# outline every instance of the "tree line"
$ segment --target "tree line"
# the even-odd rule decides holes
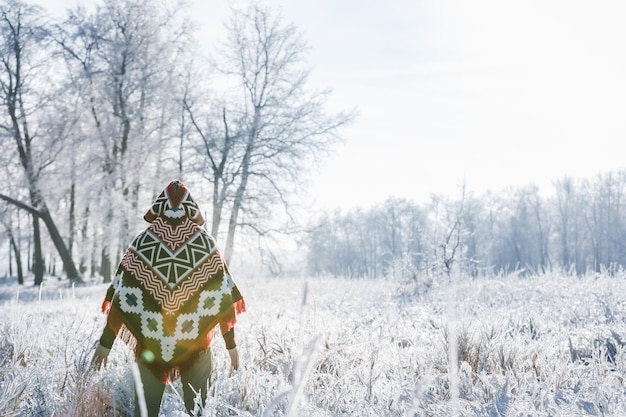
[[[431,277],[459,272],[473,276],[515,272],[521,274],[561,271],[577,275],[603,271],[615,272],[626,266],[626,170],[603,173],[592,179],[566,177],[553,181],[553,191],[544,196],[537,186],[531,185],[478,195],[467,191],[465,186],[460,186],[459,195],[454,197],[433,195],[427,204],[418,204],[401,198],[392,198],[367,210],[358,208],[344,213],[338,211],[324,214],[312,226],[307,238],[309,273],[372,277],[392,275],[410,279],[424,274]]]
[[[216,40],[213,54],[207,54],[200,43],[184,2],[140,0],[103,0],[69,8],[61,18],[51,18],[45,9],[21,0],[0,0],[0,139],[3,150],[0,161],[5,181],[0,183],[0,243],[8,244],[10,273],[23,282],[23,264],[34,274],[36,285],[41,283],[44,273],[60,260],[69,279],[79,281],[85,276],[101,276],[108,282],[117,258],[141,225],[138,221],[154,197],[171,179],[183,179],[195,195],[210,196],[207,219],[211,234],[224,240],[225,258],[232,258],[237,236],[248,231],[263,238],[286,226],[271,215],[278,208],[290,213],[290,199],[308,171],[304,169],[326,156],[337,139],[338,130],[353,118],[352,112],[330,114],[324,109],[329,92],[312,90],[308,85],[307,44],[297,26],[284,22],[279,12],[258,3],[235,8],[225,26],[225,38]]]

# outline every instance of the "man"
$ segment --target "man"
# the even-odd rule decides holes
[[[103,303],[103,311],[107,316],[107,322],[92,361],[99,370],[106,363],[106,359],[116,337],[120,338],[134,349],[143,389],[136,389],[137,399],[136,416],[141,416],[140,407],[143,395],[149,417],[157,417],[166,382],[180,377],[183,385],[185,406],[190,414],[197,410],[196,393],[201,393],[200,400],[205,403],[212,368],[210,347],[213,330],[219,324],[234,369],[238,369],[239,361],[234,332],[237,314],[245,311],[245,303],[212,237],[201,227],[204,223],[201,211],[183,183],[179,181],[172,181],[157,198],[143,218],[151,225],[134,238],[122,259]]]

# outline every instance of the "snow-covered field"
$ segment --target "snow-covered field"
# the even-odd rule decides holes
[[[245,278],[236,280],[247,300],[248,312],[241,316],[236,332],[243,369],[230,375],[227,355],[220,337],[214,343],[215,370],[211,392],[203,416],[581,416],[585,415],[626,416],[626,355],[620,338],[626,339],[626,278],[602,276],[574,277],[546,275],[522,278],[515,276],[472,280],[456,277],[453,284],[442,282],[424,293],[412,284],[392,280]],[[72,288],[63,283],[46,281],[42,290],[28,286],[18,287],[14,280],[0,280],[0,416],[81,416],[132,415],[131,355],[124,345],[116,341],[105,371],[90,372],[88,364],[104,320],[99,310],[106,287],[98,284]],[[161,414],[165,416],[184,416],[179,382],[167,388]]]

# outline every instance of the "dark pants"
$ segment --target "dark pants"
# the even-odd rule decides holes
[[[181,380],[183,387],[184,402],[188,413],[192,416],[195,407],[196,393],[200,393],[201,406],[204,406],[206,400],[209,383],[212,370],[212,363],[211,352],[209,349],[206,353],[202,353],[194,366],[189,370],[181,375]],[[147,416],[142,416],[139,404],[139,399],[136,394],[135,417],[158,417],[162,398],[165,388],[165,384],[143,365],[140,359],[137,363],[142,381],[147,411]]]

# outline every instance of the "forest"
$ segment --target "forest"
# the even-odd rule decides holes
[[[182,179],[203,202],[208,229],[224,247],[225,259],[232,260],[236,247],[251,246],[274,272],[280,273],[279,242],[294,238],[307,261],[298,266],[300,274],[363,277],[399,276],[410,279],[450,274],[455,268],[472,276],[517,272],[521,274],[561,271],[576,274],[619,270],[625,263],[626,171],[606,172],[594,178],[555,177],[551,191],[530,185],[477,195],[462,183],[454,196],[433,194],[429,202],[419,203],[396,197],[367,208],[299,215],[298,198],[313,167],[329,156],[341,140],[341,130],[358,116],[354,109],[333,114],[325,109],[330,92],[309,87],[308,43],[300,29],[284,20],[279,12],[259,3],[233,9],[222,39],[202,40],[185,4],[171,1],[155,8],[148,0],[105,0],[67,10],[63,17],[52,17],[45,9],[21,0],[0,1],[0,86],[3,92],[0,107],[1,166],[6,180],[0,183],[0,260],[5,260],[0,275],[16,277],[21,284],[28,272],[39,285],[46,273],[79,282],[93,277],[109,281],[118,256],[141,226],[141,217],[152,200],[171,179]],[[415,180],[415,187],[429,187],[427,182]]]
[[[280,13],[258,3],[233,9],[224,39],[216,40],[212,52],[198,39],[184,2],[167,2],[157,7],[148,0],[105,0],[68,9],[63,18],[52,18],[44,9],[21,0],[0,1],[0,136],[4,151],[0,157],[4,180],[0,186],[0,243],[9,259],[8,274],[22,282],[26,268],[40,285],[44,274],[65,275],[73,282],[96,276],[109,282],[114,262],[141,225],[139,220],[159,192],[171,179],[182,179],[196,196],[202,196],[209,231],[220,238],[227,261],[233,256],[236,236],[253,235],[259,243],[291,228],[291,199],[310,167],[327,154],[338,139],[338,130],[353,118],[353,112],[331,114],[324,110],[328,92],[308,88],[307,44],[298,28],[283,21]]]
[[[419,204],[400,198],[393,198],[368,209],[356,209],[343,213],[339,211],[323,215],[312,229],[307,241],[309,250],[308,266],[311,273],[361,277],[390,276],[406,279],[429,278],[461,272],[474,277],[515,273],[524,275],[560,272],[575,275],[600,272],[616,273],[626,264],[626,171],[605,172],[592,179],[565,177],[553,181],[553,190],[541,190],[534,185],[477,195],[461,184],[458,196],[433,195],[429,204]]]

